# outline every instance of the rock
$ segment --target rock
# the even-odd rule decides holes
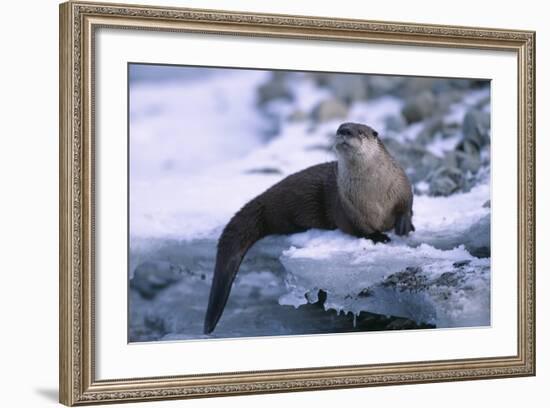
[[[439,134],[443,129],[443,121],[440,116],[436,116],[426,120],[425,123],[424,129],[417,135],[416,142],[424,146],[432,142],[438,132]]]
[[[459,78],[451,79],[437,78],[439,79],[434,79],[434,81],[431,88],[433,92],[441,95],[450,94],[458,92],[458,93],[462,94],[462,92],[471,89],[473,86],[473,80]]]
[[[167,327],[166,322],[163,317],[162,312],[153,309],[153,302],[148,300],[144,301],[138,293],[133,291],[129,293],[130,297],[129,301],[130,303],[129,314],[128,337],[129,342],[134,342],[138,341],[143,342],[160,340],[167,332]],[[142,305],[152,306],[152,309],[140,308],[137,304]],[[139,311],[135,309],[139,307]]]
[[[348,104],[352,103],[354,101],[367,99],[368,93],[367,76],[359,74],[342,74],[320,73],[309,73],[309,76],[315,81],[318,86],[328,88],[334,97]]]
[[[398,94],[406,99],[413,97],[422,93],[427,92],[432,93],[434,85],[439,79],[433,78],[410,77],[406,78],[402,85],[398,90]]]
[[[402,154],[406,154],[406,150],[407,150],[403,143],[393,138],[385,137],[382,136],[384,145],[389,152],[395,157],[393,158],[399,159]]]
[[[490,222],[491,224],[490,214],[488,214],[482,218],[475,224],[471,226],[465,235],[469,239],[463,243],[465,247],[473,256],[480,258],[489,258],[491,255],[490,232]]]
[[[310,77],[318,86],[325,87],[327,86],[330,80],[330,77],[334,75],[334,74],[323,72],[309,72],[305,74]]]
[[[415,167],[413,164],[414,173],[414,177],[415,181],[420,181],[425,179],[436,169],[441,166],[442,160],[426,150]]]
[[[443,138],[454,137],[461,133],[461,124],[454,122],[447,123],[443,122],[443,125],[441,130],[441,134]]]
[[[424,91],[417,95],[410,97],[405,104],[402,110],[402,114],[406,119],[408,123],[412,123],[420,121],[434,114],[436,106],[436,99],[431,91]]]
[[[479,156],[480,154],[480,149],[477,143],[469,139],[467,139],[460,142],[457,146],[457,150],[459,150],[467,154],[471,155],[475,155]]]
[[[472,84],[472,88],[476,88],[489,87],[490,85],[490,80],[484,79],[480,79],[478,80],[471,80]]]
[[[491,200],[487,200],[483,205],[484,208],[491,208]]]
[[[145,315],[144,318],[144,326],[151,332],[155,333],[159,337],[161,337],[167,333],[166,328],[165,321],[161,317],[153,315]]]
[[[275,137],[280,134],[282,123],[280,114],[268,111],[270,110],[265,108],[265,107],[261,110],[261,114],[263,118],[261,131],[261,135],[265,141],[269,140]]]
[[[435,94],[439,96],[444,95],[448,93],[452,90],[452,87],[449,80],[447,79],[438,78],[434,78],[432,83],[431,84],[430,90]]]
[[[307,114],[303,111],[299,109],[298,109],[294,111],[287,117],[287,120],[290,122],[298,122],[303,121],[307,119]]]
[[[490,143],[490,138],[489,134],[490,130],[490,114],[473,108],[472,110],[468,111],[464,118],[462,128],[465,143],[467,141],[476,145],[477,145],[478,149]]]
[[[395,94],[397,89],[401,86],[406,82],[406,78],[402,77],[394,76],[388,76],[374,75],[368,77],[367,82],[368,92],[370,96],[374,98],[390,94]]]
[[[447,196],[461,190],[465,183],[464,173],[459,169],[455,167],[441,167],[429,176],[430,183],[430,187],[429,189],[430,195],[437,196]]]
[[[426,91],[432,92],[438,99],[443,97],[442,101],[448,101],[453,100],[456,102],[462,98],[464,91],[472,87],[472,81],[465,79],[432,78],[431,78],[411,77],[413,78],[407,78],[399,89],[398,94],[406,98],[419,94]]]
[[[450,88],[447,91],[436,94],[438,110],[442,112],[446,112],[452,104],[459,103],[464,99],[465,93],[461,91]]]
[[[134,276],[130,281],[130,287],[140,293],[143,298],[150,299],[154,298],[160,290],[182,279],[183,275],[186,273],[191,274],[188,270],[181,267],[165,261],[147,261],[137,266],[134,272]]]
[[[388,324],[385,328],[385,330],[407,330],[423,328],[435,328],[435,326],[427,324],[417,323],[412,320],[403,318],[393,318]]]
[[[277,174],[275,175],[283,174],[283,173],[280,169],[273,167],[262,167],[260,168],[256,168],[250,169],[245,171],[246,174],[259,174],[270,175]]]
[[[294,99],[294,95],[288,86],[285,80],[285,77],[280,75],[273,75],[271,79],[266,83],[262,85],[258,89],[258,104],[263,105],[273,100],[281,99],[291,101]]]
[[[372,295],[372,293],[369,288],[366,288],[362,290],[356,295],[359,297],[367,297]]]
[[[447,153],[447,161],[453,162],[451,164],[465,171],[469,171],[472,173],[477,173],[482,164],[481,149],[484,143],[488,143],[488,139],[483,141],[484,137],[477,133],[473,134],[474,130],[469,136],[464,138],[457,146],[455,151]],[[471,123],[471,118],[467,123]]]
[[[353,102],[359,100],[363,100],[367,98],[367,85],[365,82],[363,75],[355,74],[340,74],[336,75],[331,75],[328,79],[326,86],[330,89],[333,95],[338,99],[349,105]]]
[[[430,184],[430,191],[429,189],[431,195],[440,196],[447,196],[459,190],[459,186],[449,177],[443,177],[445,178],[434,179]]]
[[[451,87],[455,88],[456,89],[465,90],[471,88],[475,86],[475,81],[468,79],[463,79],[458,78],[454,79],[449,79],[448,81]]]
[[[456,167],[461,169],[465,172],[470,172],[473,174],[479,170],[481,166],[481,158],[478,152],[465,152],[457,149],[457,150],[451,152],[447,152],[445,159],[446,164],[452,167]]]
[[[341,101],[337,99],[330,99],[321,102],[316,106],[312,112],[312,117],[319,122],[324,122],[335,119],[342,119],[346,118],[348,111],[347,106]]]
[[[413,267],[406,267],[404,271],[395,273],[389,276],[382,282],[382,286],[386,287],[390,287],[394,289],[399,291],[408,290],[412,290],[416,291],[421,290],[426,288],[427,281],[427,277],[422,273],[422,268],[417,266]]]
[[[457,286],[460,281],[460,277],[457,272],[444,272],[437,278],[432,282],[433,285],[438,286],[447,286],[452,287]],[[459,269],[460,265],[456,267]]]
[[[332,152],[333,150],[333,145],[329,143],[325,144],[324,144],[318,143],[320,144],[314,144],[306,147],[305,150],[308,151],[315,151]]]
[[[392,138],[385,138],[384,143],[386,148],[390,153],[401,165],[405,170],[408,176],[413,184],[425,180],[428,175],[432,173],[442,165],[442,160],[431,153],[422,146],[418,144],[414,143],[405,146],[405,145]]]
[[[475,108],[480,110],[486,112],[490,111],[490,107],[491,97],[492,96],[488,95],[487,96],[481,99],[475,104]]]
[[[390,115],[385,117],[384,120],[387,132],[388,131],[392,131],[397,133],[402,131],[406,128],[407,124],[406,119],[400,114],[396,114],[398,115]]]

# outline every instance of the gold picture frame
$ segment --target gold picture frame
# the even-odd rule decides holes
[[[535,374],[535,32],[527,31],[371,21],[174,8],[80,2],[68,2],[60,5],[60,318],[60,402],[67,405],[138,401],[341,388],[461,380],[530,376]],[[95,374],[94,323],[94,107],[93,80],[94,32],[99,27],[182,32],[191,32],[284,38],[318,39],[349,42],[371,42],[380,44],[430,46],[510,51],[517,55],[518,129],[518,237],[517,294],[518,302],[517,353],[513,355],[470,359],[295,369],[268,371],[102,380],[97,380]]]

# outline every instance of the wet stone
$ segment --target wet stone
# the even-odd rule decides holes
[[[190,274],[189,270],[165,261],[146,261],[138,266],[135,270],[133,278],[130,281],[130,287],[140,293],[143,298],[150,299],[156,296],[158,292],[172,284],[178,282],[186,274]]]
[[[404,106],[402,110],[403,115],[409,123],[412,123],[420,121],[432,115],[436,107],[436,100],[433,94],[429,91],[425,91],[408,99]]]
[[[337,99],[330,99],[322,102],[317,105],[314,109],[312,113],[312,117],[316,120],[320,122],[324,122],[335,119],[342,119],[346,117],[348,112],[347,106],[341,101]]]

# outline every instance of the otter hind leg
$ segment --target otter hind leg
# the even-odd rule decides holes
[[[407,213],[400,215],[396,217],[396,220],[394,228],[395,229],[395,233],[400,236],[407,235],[412,231],[415,231],[415,227],[412,223],[412,219],[411,214]]]

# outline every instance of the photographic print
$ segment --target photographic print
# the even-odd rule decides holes
[[[59,399],[69,405],[206,397],[528,376],[535,374],[535,31],[520,30],[134,5],[108,5],[73,1],[60,4],[59,277]]]
[[[490,326],[491,322],[491,81],[473,78],[439,78],[348,73],[310,72],[128,63],[128,208],[129,260],[128,283],[128,342],[138,342],[313,334]]]

